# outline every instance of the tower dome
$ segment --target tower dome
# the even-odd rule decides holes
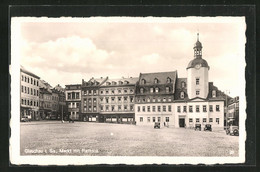
[[[186,69],[198,67],[200,68],[201,67],[207,67],[209,70],[209,68],[208,64],[206,60],[202,59],[202,44],[199,40],[199,33],[197,33],[197,41],[194,45],[194,59],[190,61]]]
[[[196,58],[192,60],[191,60],[188,65],[186,69],[193,68],[194,68],[198,65],[201,67],[207,67],[209,70],[209,66],[207,62],[207,61],[201,58]]]
[[[200,41],[198,39],[197,41],[194,45],[194,49],[197,48],[202,48],[202,45]]]

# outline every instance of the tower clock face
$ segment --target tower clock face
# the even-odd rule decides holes
[[[198,64],[194,67],[197,69],[200,69],[201,65],[202,64]]]

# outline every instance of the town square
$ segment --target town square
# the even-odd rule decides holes
[[[147,127],[124,124],[77,122],[72,123],[57,121],[50,121],[48,122],[30,122],[21,124],[21,146],[20,151],[21,155],[61,155],[100,156],[191,156],[212,157],[216,156],[231,157],[238,156],[239,147],[238,138],[240,137],[226,135],[223,130],[209,131],[195,131],[194,129],[176,128],[164,127],[160,129],[155,129],[152,127]]]

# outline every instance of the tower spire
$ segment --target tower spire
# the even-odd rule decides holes
[[[199,33],[197,33],[197,41],[199,41]]]

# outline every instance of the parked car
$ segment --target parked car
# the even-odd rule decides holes
[[[195,130],[197,130],[201,131],[201,124],[195,124]]]
[[[160,123],[159,122],[155,122],[154,124],[154,128],[160,129]]]
[[[226,134],[229,135],[235,135],[239,136],[239,128],[240,127],[236,126],[230,125],[232,126],[228,126],[226,130]]]
[[[29,122],[30,120],[27,116],[26,117],[22,117],[21,120],[21,122]]]
[[[212,131],[212,129],[211,124],[206,124],[204,128],[204,131]]]

